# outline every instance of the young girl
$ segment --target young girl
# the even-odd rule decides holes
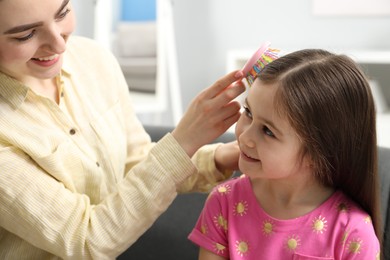
[[[250,89],[244,105],[245,110],[236,126],[236,134],[240,149],[239,168],[243,174],[241,178],[228,181],[216,187],[210,195],[195,228],[188,238],[201,247],[199,259],[257,259],[380,259],[380,232],[375,119],[375,108],[369,85],[365,77],[354,62],[346,56],[332,54],[323,50],[303,50],[286,55],[268,64],[259,74]]]

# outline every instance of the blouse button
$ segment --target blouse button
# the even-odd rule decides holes
[[[99,167],[100,167],[100,163],[98,162],[96,162],[96,166]]]
[[[77,132],[76,131],[73,127],[72,129],[70,129],[69,133],[71,134],[69,135],[73,135]]]

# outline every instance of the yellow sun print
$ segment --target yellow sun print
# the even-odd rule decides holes
[[[364,222],[367,224],[371,223],[372,221],[370,216],[366,216],[364,219]]]
[[[217,189],[217,191],[220,193],[218,194],[224,195],[228,194],[231,190],[231,189],[230,185],[224,184],[222,185],[220,185]]]
[[[343,234],[341,242],[342,244],[346,244],[345,243],[349,234],[349,232],[347,229]]]
[[[200,227],[201,230],[202,235],[203,234],[207,234],[208,233],[208,229],[207,224],[205,224],[201,225],[201,229]]]
[[[351,241],[350,241],[347,246],[347,248],[349,252],[354,254],[358,254],[360,253],[362,248],[363,242],[361,239],[355,239]]]
[[[326,231],[327,226],[327,222],[325,218],[321,216],[319,216],[313,220],[313,226],[312,224],[313,231],[317,233],[317,234],[321,234]]]
[[[223,216],[221,212],[219,215],[214,217],[214,223],[215,223],[217,227],[224,229],[226,232],[227,228],[227,221],[224,216]]]
[[[337,210],[340,212],[345,213],[349,211],[350,209],[348,204],[344,202],[340,202],[337,206]]]
[[[242,216],[246,214],[248,209],[248,203],[245,201],[241,201],[235,204],[234,213],[235,215],[239,215]]]
[[[225,252],[223,251],[227,248],[225,246],[218,243],[215,243],[214,248],[217,253],[218,253],[220,254]]]
[[[263,222],[263,233],[268,236],[269,234],[270,236],[273,232],[273,228],[274,224],[271,222],[273,221],[267,220]]]
[[[241,257],[248,253],[249,249],[249,246],[247,242],[245,241],[236,241],[236,248],[237,254],[241,256]]]
[[[295,235],[290,236],[287,240],[287,241],[286,245],[288,250],[291,251],[295,251],[301,244],[300,245],[300,240],[299,236]]]

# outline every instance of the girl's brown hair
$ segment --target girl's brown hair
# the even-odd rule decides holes
[[[278,87],[275,100],[279,113],[286,116],[302,140],[303,144],[301,155],[311,159],[317,179],[325,185],[340,189],[360,205],[371,216],[378,239],[382,240],[380,214],[379,187],[377,167],[376,118],[375,106],[368,81],[354,61],[344,55],[336,55],[323,50],[302,50],[283,56],[266,66],[258,77],[264,83],[276,83]]]

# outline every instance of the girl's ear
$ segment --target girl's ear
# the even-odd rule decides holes
[[[310,169],[314,169],[315,168],[315,164],[312,159],[312,158],[306,155],[305,157],[304,155],[303,163],[304,161],[304,166]]]

